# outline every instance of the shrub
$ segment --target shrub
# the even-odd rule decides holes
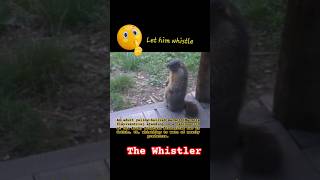
[[[31,40],[23,41],[5,55],[2,58],[0,69],[0,90],[1,92],[13,95],[32,95],[36,94],[49,95],[54,95],[60,88],[62,83],[67,79],[71,63],[71,57],[69,51],[61,45],[58,41],[50,39],[37,41]]]
[[[64,27],[70,28],[79,24],[84,24],[98,20],[102,19],[102,17],[106,17],[106,8],[102,9],[102,7],[106,7],[106,3],[105,0],[15,0],[16,3],[30,13],[37,16],[45,26],[49,28],[51,32],[55,33],[59,33]]]
[[[111,78],[110,85],[111,91],[114,92],[120,93],[123,92],[128,89],[133,87],[134,83],[133,79],[132,78],[132,77],[125,75],[119,75],[117,76],[112,79]]]
[[[111,102],[111,106],[114,111],[116,111],[127,108],[128,106],[128,105],[124,100],[124,99],[120,93],[113,92],[112,91],[110,95]]]

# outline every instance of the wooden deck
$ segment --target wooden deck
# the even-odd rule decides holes
[[[259,176],[251,174],[245,174],[241,171],[241,167],[239,163],[240,156],[237,152],[234,157],[224,161],[214,163],[214,175],[215,179],[219,179],[226,180],[230,179],[239,180],[243,179],[248,180],[301,180],[305,179],[312,180],[320,180],[320,140],[320,134],[312,134],[307,133],[305,134],[300,131],[286,130],[280,123],[280,122],[274,119],[270,111],[272,107],[271,95],[267,95],[260,98],[259,100],[248,103],[243,110],[240,119],[240,123],[255,125],[263,128],[275,136],[280,145],[280,148],[283,153],[281,171],[275,174],[267,176]],[[299,147],[296,142],[303,144],[310,144],[304,148]]]
[[[151,104],[149,105],[141,106],[116,112],[110,114],[110,128],[115,128],[116,126],[116,120],[122,118],[129,118],[136,119],[147,118],[145,119],[152,118],[156,119],[159,118],[185,118],[185,111],[184,111],[177,113],[169,111],[166,107],[164,102],[160,102],[158,103]],[[199,110],[200,127],[203,128],[210,128],[210,105],[201,103],[201,104],[196,101],[194,97],[194,93],[193,93],[186,95],[186,99],[195,103],[197,106]]]
[[[264,127],[274,134],[280,143],[284,155],[283,160],[283,170],[278,174],[271,177],[261,177],[245,174],[241,174],[237,156],[225,161],[215,162],[211,167],[214,180],[259,180],[269,179],[272,180],[320,180],[320,133],[312,133],[294,130],[286,131],[278,121],[274,120],[270,111],[272,106],[271,95],[266,95],[255,101],[248,103],[241,115],[241,121],[244,123],[249,123]],[[109,140],[92,144],[88,144],[53,152],[27,157],[22,159],[0,162],[0,179],[3,180],[94,180],[110,180],[110,165]],[[179,114],[169,112],[165,109],[163,103],[154,104],[113,113],[110,116],[112,120],[118,117],[149,118],[162,117],[182,117],[184,113]],[[201,114],[201,126],[205,127],[209,125],[209,107],[201,104],[203,112]]]
[[[0,179],[3,180],[69,180],[109,180],[110,175],[109,170],[110,170],[109,140],[97,143],[88,144],[62,150],[28,157],[21,159],[8,161],[0,163]]]

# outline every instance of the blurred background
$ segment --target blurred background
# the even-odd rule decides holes
[[[0,160],[2,161],[67,147],[89,142],[94,142],[107,138],[109,104],[114,111],[151,103],[163,100],[163,93],[164,85],[168,72],[164,65],[172,58],[179,58],[183,59],[189,71],[189,92],[194,91],[200,53],[154,53],[144,52],[142,56],[138,58],[133,57],[131,53],[111,53],[110,69],[108,59],[109,15],[107,11],[108,2],[104,0],[0,0]],[[284,19],[286,1],[242,0],[232,0],[240,10],[247,20],[249,28],[251,41],[251,51],[247,100],[254,99],[268,92],[272,92],[275,83],[276,65],[279,52],[281,31]],[[109,90],[109,68],[111,76],[110,103],[108,102]]]
[[[107,116],[109,111],[108,94],[109,65],[108,60],[108,26],[109,16],[107,10],[107,0],[0,0],[0,161],[3,161],[54,150],[89,142],[95,142],[106,138],[108,129]]]
[[[248,24],[250,40],[250,52],[249,77],[247,87],[247,101],[249,101],[258,98],[262,95],[268,93],[273,92],[277,70],[277,64],[279,59],[281,36],[285,18],[287,0],[280,1],[278,0],[271,0],[267,1],[263,0],[231,0],[238,8]]]

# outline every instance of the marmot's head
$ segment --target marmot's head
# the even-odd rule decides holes
[[[182,66],[182,62],[180,60],[176,59],[175,60],[171,60],[167,65],[167,68],[171,71],[176,71]]]

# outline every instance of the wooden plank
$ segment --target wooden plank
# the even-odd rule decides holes
[[[210,104],[204,103],[200,103],[202,108],[206,110],[210,111]]]
[[[191,94],[193,93],[190,93],[186,95],[185,100],[187,100],[191,101],[195,100],[195,97]]]
[[[107,164],[107,169],[106,176],[107,174],[106,179],[106,180],[110,180],[110,164]]]
[[[316,147],[318,148],[309,148],[302,151],[306,154],[306,155],[308,159],[312,164],[313,166],[318,172],[320,175],[320,147]]]
[[[188,94],[185,99],[192,102],[197,105],[198,109],[198,117],[200,120],[200,127],[203,128],[210,128],[210,104],[202,103],[200,103],[195,99],[194,94],[195,92]]]
[[[185,113],[184,111],[178,112],[173,112],[169,110],[165,107],[160,107],[162,108],[157,108],[156,110],[158,113],[160,118],[183,118],[185,117]]]
[[[297,146],[286,130],[283,127],[280,123],[280,122],[275,120],[273,123],[268,126],[270,131],[273,130],[277,133],[277,138],[280,143],[279,144],[281,145],[283,152],[284,166],[285,172],[287,179],[293,180],[297,179],[319,180],[320,178],[319,174],[316,174],[313,170],[311,166],[308,162],[304,155]]]
[[[195,98],[195,93],[196,95],[195,91],[194,91],[190,93],[193,98]]]
[[[250,102],[246,104],[240,113],[239,119],[240,123],[244,124],[257,125],[261,125],[268,122],[274,121],[274,120],[271,113],[257,101],[250,101]]]
[[[107,169],[107,180],[110,180],[110,158],[108,163],[106,159],[105,161]]]
[[[116,127],[116,118],[114,117],[123,118],[130,118],[128,117],[135,118],[185,118],[185,111],[177,112],[173,112],[169,110],[165,107],[163,103],[159,105],[156,105],[159,107],[156,109],[152,109],[156,106],[152,105],[148,106],[143,106],[143,108],[136,108],[128,109],[124,111],[114,112],[116,113],[111,113],[110,117],[112,117],[111,120],[110,125],[111,129]],[[193,99],[187,99],[196,103],[198,107],[199,111],[199,118],[201,121],[201,128],[209,128],[210,126],[210,106],[208,105],[202,105]],[[205,106],[207,108],[202,108]],[[143,110],[143,112],[140,111]],[[188,97],[191,98],[193,97]],[[136,112],[139,111],[141,112]]]
[[[165,107],[165,103],[164,102],[160,102],[158,103],[150,104],[142,106],[140,106],[132,108],[119,111],[111,113],[112,115],[113,116],[118,117],[121,116],[119,115],[124,116],[136,113],[142,112],[148,110],[156,109],[160,107],[161,109],[161,107]]]
[[[305,148],[309,148],[320,147],[320,133],[314,132],[309,132],[301,130],[298,130],[290,129],[289,132],[296,142],[300,148],[305,149]]]
[[[319,180],[320,177],[307,160],[304,155],[300,150],[287,132],[277,120],[272,120],[274,121],[263,124],[264,128],[269,132],[276,138],[279,143],[279,148],[282,152],[282,164],[279,173],[275,174],[270,177],[260,177],[256,175],[246,174],[242,177],[247,180],[263,179],[286,180],[299,180],[303,179],[314,180]]]
[[[123,114],[122,118],[135,119],[143,119],[144,118],[144,114],[141,112],[139,113],[131,114],[126,116],[124,115]]]
[[[108,142],[104,141],[103,142],[88,144],[57,151],[31,156],[21,159],[3,162],[0,163],[0,171],[1,177],[0,179],[9,180],[21,177],[28,176],[34,173],[54,169],[66,167],[85,162],[106,159],[107,143]]]
[[[115,128],[116,126],[117,119],[121,119],[121,115],[120,117],[121,114],[115,113],[110,113],[110,117],[109,126],[111,128]]]
[[[28,176],[26,176],[15,179],[13,180],[34,180],[34,177],[33,179],[32,175]]]
[[[114,121],[118,118],[120,118],[120,114],[114,113],[110,113],[110,122],[113,121]]]
[[[145,114],[144,112],[151,111],[156,109],[160,107],[161,108],[165,107],[165,103],[163,102],[159,102],[161,103],[156,103],[148,105],[140,106],[124,110],[111,113],[110,114],[110,128],[116,128],[116,122],[117,118],[124,118],[130,116],[134,115],[132,114],[139,114],[138,117],[143,115],[143,119]],[[147,114],[147,116],[154,116],[154,114]],[[141,114],[140,115],[139,113],[143,113]]]
[[[110,168],[110,139],[107,139],[107,149],[106,153],[107,151],[106,158],[106,162],[108,167]]]
[[[199,109],[198,114],[199,112],[198,117],[200,120],[200,127],[203,128],[210,128],[210,107],[209,109],[205,109],[200,105],[202,104],[197,103],[198,111]]]
[[[269,93],[271,94],[266,94],[260,97],[259,99],[262,104],[271,112],[272,112],[273,104],[273,94]]]
[[[156,103],[154,104],[137,107],[120,111],[111,113],[110,116],[110,127],[115,129],[116,125],[116,119],[119,118],[129,118],[127,117],[136,118],[185,118],[185,111],[177,112],[173,112],[167,109],[164,102],[159,102],[161,103]],[[210,105],[206,104],[201,104],[197,102],[191,94],[188,94],[186,97],[187,100],[195,102],[197,104],[199,111],[199,118],[201,121],[201,127],[204,128],[209,128],[210,126]]]
[[[158,115],[156,111],[155,110],[155,109],[148,111],[144,111],[143,113],[145,117],[145,118],[150,119],[154,118],[154,119],[158,118]]]
[[[264,180],[270,179],[275,180],[295,180],[306,179],[315,180],[320,179],[320,177],[307,160],[302,152],[295,143],[293,139],[281,124],[281,123],[273,118],[271,112],[269,111],[257,101],[251,101],[244,107],[241,113],[240,118],[240,122],[243,124],[259,127],[263,129],[273,135],[278,142],[281,155],[281,166],[279,172],[275,174],[268,176],[261,176],[250,174],[242,174],[240,179],[253,180],[259,179]]]
[[[213,161],[215,162],[211,163],[211,168],[213,172],[211,172],[211,178],[212,176],[214,180],[239,180],[242,178],[239,179],[240,175],[239,173],[240,173],[239,169],[236,167],[233,161],[233,159],[224,159],[226,160]]]
[[[105,165],[104,161],[94,161],[96,162],[91,162],[87,163],[60,169],[47,172],[42,172],[35,176],[35,180],[66,180],[70,179],[79,180],[106,180],[107,178],[107,169]]]

